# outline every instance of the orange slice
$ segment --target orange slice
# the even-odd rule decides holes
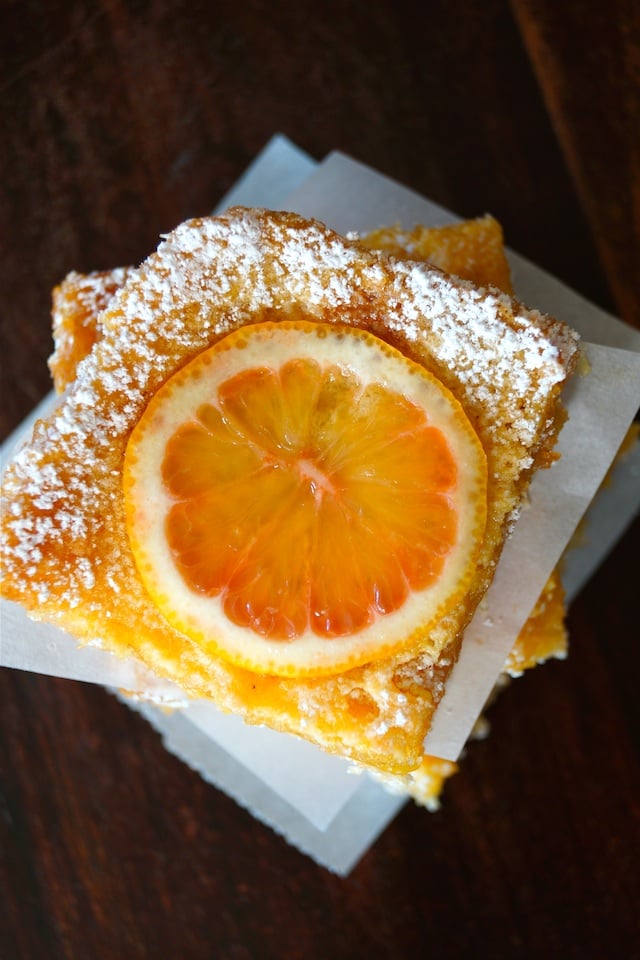
[[[132,433],[125,458],[124,490],[129,538],[137,566],[148,593],[169,623],[207,650],[251,671],[284,676],[318,676],[339,672],[410,646],[424,637],[433,623],[461,600],[470,583],[486,520],[486,463],[483,449],[460,404],[432,374],[363,329],[302,321],[282,321],[242,327],[197,356],[159,389]]]

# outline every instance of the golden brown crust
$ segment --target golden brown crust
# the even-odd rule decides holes
[[[517,676],[525,670],[533,667],[551,658],[563,659],[567,654],[568,639],[564,618],[565,613],[564,602],[564,592],[559,572],[557,569],[549,579],[531,614],[520,633],[509,655],[504,670],[512,676]]]
[[[428,755],[425,755],[417,768],[404,776],[397,776],[382,773],[376,770],[371,770],[371,774],[391,793],[408,796],[417,804],[433,811],[439,809],[442,792],[447,781],[458,772],[459,768],[457,763]]]
[[[509,294],[513,293],[509,264],[505,252],[501,225],[492,217],[488,215],[484,217],[453,224],[436,227],[415,226],[408,231],[397,226],[380,228],[362,237],[361,241],[366,247],[385,250],[394,255],[429,262],[440,269],[483,287],[493,286]]]
[[[61,392],[75,379],[78,365],[88,354],[101,333],[99,317],[114,295],[124,284],[132,268],[118,268],[111,271],[93,272],[88,274],[70,273],[52,292],[52,308],[54,351],[48,361],[56,391]]]

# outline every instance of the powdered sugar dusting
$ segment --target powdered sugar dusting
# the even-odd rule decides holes
[[[513,301],[505,295],[490,291],[479,291],[471,285],[436,272],[415,270],[415,264],[397,264],[397,285],[401,288],[395,303],[399,318],[392,321],[393,327],[415,342],[425,335],[425,317],[428,317],[429,337],[436,342],[437,358],[453,368],[467,402],[476,405],[479,398],[495,417],[496,411],[491,397],[499,397],[501,405],[507,404],[504,412],[522,445],[530,444],[540,426],[523,407],[524,401],[530,407],[544,401],[555,384],[562,382],[566,375],[566,355],[573,352],[573,340],[558,324],[553,332],[560,335],[552,339],[538,326],[542,315],[523,310],[513,315]],[[498,419],[495,430],[502,429]],[[409,298],[401,295],[408,290]]]
[[[483,293],[422,263],[409,263],[362,247],[298,217],[237,208],[218,218],[191,221],[178,227],[140,268],[128,270],[124,282],[99,317],[101,336],[81,365],[65,399],[50,420],[37,426],[31,443],[22,450],[8,471],[5,488],[12,505],[5,518],[4,564],[15,591],[35,592],[43,604],[53,591],[59,604],[91,606],[94,584],[117,599],[135,573],[127,541],[121,490],[121,468],[128,435],[154,392],[177,368],[220,337],[244,323],[290,316],[297,312],[329,322],[365,324],[384,337],[390,335],[438,372],[452,371],[463,401],[497,446],[506,435],[516,451],[513,477],[531,464],[530,444],[543,431],[547,402],[566,375],[576,348],[574,336],[562,326],[495,293]]]

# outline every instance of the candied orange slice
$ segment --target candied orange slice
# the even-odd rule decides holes
[[[362,329],[303,321],[283,321],[244,326],[195,357],[157,392],[132,433],[125,458],[124,489],[129,539],[144,586],[171,625],[210,652],[257,673],[309,677],[331,674],[374,660],[420,641],[434,622],[461,600],[469,586],[486,519],[486,463],[483,449],[460,404],[431,373]]]

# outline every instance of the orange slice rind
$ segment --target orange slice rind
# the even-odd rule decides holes
[[[374,336],[360,329],[302,321],[281,321],[243,327],[198,355],[156,392],[130,437],[125,460],[124,491],[129,539],[140,575],[150,596],[169,623],[207,651],[256,673],[311,677],[335,673],[391,654],[424,638],[432,624],[460,601],[471,580],[486,518],[486,463],[483,449],[460,404],[432,374]]]

